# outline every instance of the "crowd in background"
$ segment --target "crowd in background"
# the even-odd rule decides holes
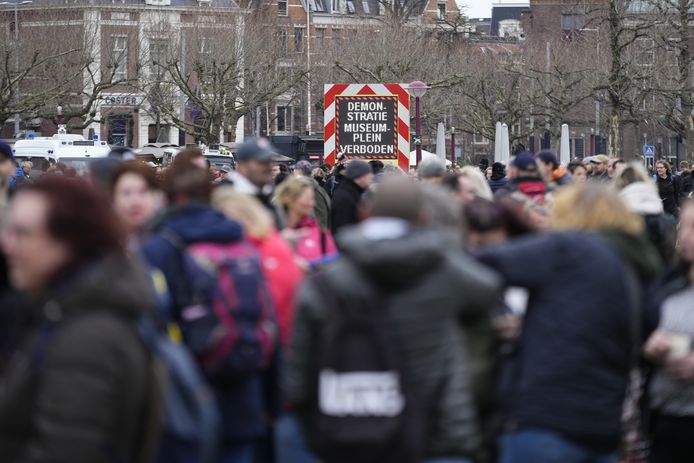
[[[196,149],[182,150],[166,170],[140,162],[122,149],[92,163],[84,178],[62,164],[38,176],[28,161],[17,166],[10,147],[0,143],[0,453],[3,462],[363,463],[606,463],[615,462],[692,463],[694,452],[689,442],[694,429],[694,214],[692,173],[684,161],[675,173],[667,162],[659,159],[652,174],[642,164],[600,155],[562,166],[553,152],[517,152],[509,164],[451,167],[433,158],[407,173],[388,163],[339,157],[336,166],[275,163],[275,148],[264,138],[250,138],[238,148],[234,172],[221,173]]]

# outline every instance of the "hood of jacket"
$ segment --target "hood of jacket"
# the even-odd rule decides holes
[[[643,215],[651,215],[664,213],[663,204],[656,185],[650,182],[637,182],[629,185],[619,192],[619,196],[626,205],[629,210],[635,213]]]
[[[619,253],[626,262],[630,264],[637,273],[644,279],[650,280],[656,278],[662,269],[663,265],[661,258],[656,249],[651,243],[645,235],[635,235],[619,230],[606,230],[599,232]]]
[[[154,308],[156,301],[151,278],[145,272],[142,266],[132,259],[124,256],[112,256],[82,266],[76,271],[58,281],[35,300],[42,309],[50,302],[57,303],[62,315],[72,315],[97,310],[109,310],[128,317],[134,318]]]
[[[223,213],[203,204],[189,204],[184,206],[176,206],[168,209],[154,226],[155,231],[160,231],[164,229],[169,229],[182,238],[185,243],[202,242],[232,242],[241,240],[243,236],[243,230],[240,224],[225,217]]]
[[[358,225],[345,229],[338,237],[343,255],[357,266],[369,278],[385,287],[395,288],[407,285],[411,285],[413,281],[439,267],[445,259],[444,238],[437,232],[411,228],[408,223],[399,219],[387,218],[370,218]]]

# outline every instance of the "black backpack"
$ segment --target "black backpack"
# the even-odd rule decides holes
[[[346,303],[335,290],[325,272],[314,277],[314,283],[321,293],[326,309],[326,314],[318,346],[314,353],[310,382],[312,402],[308,418],[310,444],[323,463],[376,463],[418,463],[422,460],[423,448],[427,431],[402,369],[402,363],[389,321],[384,296],[375,289],[360,297],[361,302]]]

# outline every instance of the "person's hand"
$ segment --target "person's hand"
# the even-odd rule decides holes
[[[657,330],[649,338],[644,348],[644,353],[646,357],[654,363],[661,364],[666,360],[672,348],[672,340],[669,334],[661,330]]]
[[[492,322],[494,330],[499,338],[503,340],[512,340],[517,339],[520,335],[522,327],[522,318],[515,315],[503,315],[494,318]]]
[[[665,372],[676,380],[688,382],[694,382],[694,354],[689,353],[685,356],[675,358],[669,357],[666,361],[664,365]]]

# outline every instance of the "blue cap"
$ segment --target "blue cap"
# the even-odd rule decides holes
[[[0,158],[5,158],[14,161],[14,155],[12,151],[12,148],[6,143],[0,141]]]
[[[237,162],[241,162],[253,160],[260,162],[267,162],[271,161],[275,158],[277,151],[268,139],[263,137],[252,137],[247,139],[242,143],[237,152],[235,157]]]
[[[535,159],[535,155],[530,152],[522,152],[517,154],[512,162],[512,166],[524,171],[529,171],[533,172],[537,171],[537,165]]]

